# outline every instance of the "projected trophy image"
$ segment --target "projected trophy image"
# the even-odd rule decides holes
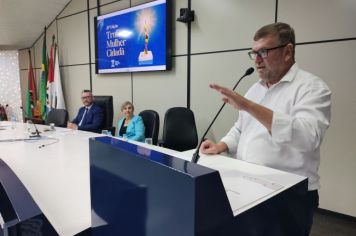
[[[140,12],[137,17],[137,21],[136,24],[137,30],[143,38],[144,46],[143,51],[141,51],[138,58],[139,64],[140,65],[144,65],[153,64],[153,55],[152,51],[149,50],[149,37],[150,33],[152,32],[156,22],[156,18],[155,13],[152,9],[145,9]]]
[[[96,73],[138,72],[139,71],[159,71],[171,69],[171,44],[169,30],[171,24],[169,23],[170,15],[170,4],[165,0],[156,0],[129,8],[106,14],[95,17],[96,63]]]

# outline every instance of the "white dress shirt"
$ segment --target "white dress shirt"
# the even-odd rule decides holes
[[[254,84],[246,93],[245,97],[252,101],[273,110],[272,129],[271,135],[268,131],[262,124],[246,112],[240,111],[238,120],[228,133],[221,141],[227,144],[230,153],[237,154],[237,158],[250,162],[278,169],[308,177],[309,184],[307,189],[314,190],[320,187],[318,171],[320,160],[320,147],[322,140],[327,128],[329,127],[331,111],[331,92],[327,85],[318,77],[300,69],[296,62],[283,78],[277,83],[268,88],[262,80]]]

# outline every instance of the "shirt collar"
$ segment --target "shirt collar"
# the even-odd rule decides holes
[[[93,104],[93,102],[90,106],[87,106],[84,108],[90,110]]]
[[[282,79],[275,84],[274,84],[270,87],[273,87],[278,84],[284,82],[290,82],[295,78],[295,74],[296,75],[299,68],[298,64],[295,62],[289,70],[282,78]],[[259,82],[262,86],[266,87],[266,85],[264,81],[265,80],[260,79]]]

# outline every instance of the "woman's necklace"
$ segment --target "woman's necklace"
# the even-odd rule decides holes
[[[125,125],[126,127],[129,123],[130,121],[131,120],[126,118],[125,121]]]

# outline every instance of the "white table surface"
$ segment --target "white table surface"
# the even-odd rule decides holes
[[[15,173],[27,189],[34,199],[37,204],[56,230],[61,235],[72,235],[81,231],[91,226],[90,199],[89,164],[89,138],[101,135],[88,132],[72,130],[61,128],[56,128],[56,130],[40,133],[44,137],[39,140],[29,141],[5,142],[0,142],[0,158],[4,160]],[[0,128],[7,128],[0,130],[0,140],[12,138],[28,138],[26,124],[18,123],[13,130],[10,122],[0,122]],[[52,143],[56,140],[46,139],[46,137],[52,138],[57,138],[60,142],[39,148],[40,145]],[[37,125],[38,129],[42,131],[49,128],[46,126]]]
[[[53,226],[60,235],[73,235],[91,226],[90,186],[89,165],[89,138],[103,135],[87,132],[58,128],[54,131],[42,132],[49,127],[38,125],[42,138],[38,140],[9,142],[0,142],[0,158],[6,162],[22,182]],[[304,177],[234,159],[219,155],[209,156],[201,155],[199,164],[219,171],[235,216],[239,214],[304,180]],[[10,122],[0,122],[0,141],[12,138],[28,138],[26,124],[18,123],[12,128]],[[179,152],[172,150],[133,141],[128,141],[136,144],[186,160],[190,161],[194,150]],[[51,144],[41,148],[38,147],[47,144]]]

